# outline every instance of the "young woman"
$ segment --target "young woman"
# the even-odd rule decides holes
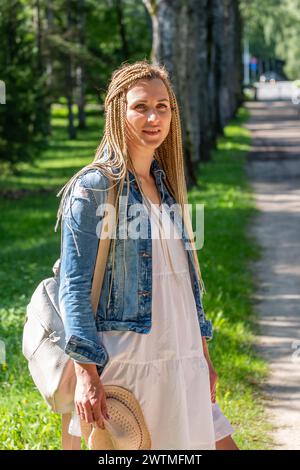
[[[112,74],[105,101],[105,125],[104,134],[93,162],[77,172],[64,187],[57,223],[62,216],[62,245],[59,301],[66,332],[66,351],[74,361],[77,378],[75,398],[76,413],[83,420],[103,428],[108,415],[103,385],[107,383],[123,386],[133,392],[141,405],[151,436],[152,449],[237,449],[231,436],[233,429],[218,407],[216,400],[217,375],[209,355],[207,340],[212,339],[212,324],[206,317],[202,305],[201,294],[204,288],[192,234],[188,211],[178,104],[165,67],[151,64],[145,60],[130,64],[124,64]],[[95,323],[90,300],[93,272],[102,225],[99,209],[105,203],[111,181],[117,188],[116,210],[117,232],[111,243]],[[139,222],[143,229],[143,237],[129,232],[127,237],[122,237],[125,222],[135,228],[136,206],[140,212]]]

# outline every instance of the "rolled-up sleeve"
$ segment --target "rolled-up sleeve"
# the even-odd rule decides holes
[[[92,310],[91,299],[92,282],[102,224],[102,218],[97,211],[100,204],[106,204],[109,183],[107,178],[97,169],[92,169],[81,175],[76,179],[67,197],[62,219],[62,238],[59,293],[59,304],[65,331],[66,342],[65,351],[72,359],[79,362],[96,364],[98,371],[103,369],[108,359],[107,351],[99,341],[94,314]]]

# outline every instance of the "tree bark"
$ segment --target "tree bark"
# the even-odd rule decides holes
[[[76,139],[76,129],[74,125],[73,102],[73,63],[72,58],[70,53],[66,57],[65,67],[66,89],[66,93],[68,113],[68,133],[70,139]],[[67,10],[67,26],[68,30],[71,30],[73,26],[71,4],[70,0],[67,0],[66,4]]]
[[[185,159],[185,166],[188,186],[197,182],[197,170],[199,162],[209,160],[211,148],[228,121],[232,117],[241,101],[242,68],[241,57],[241,25],[238,0],[144,0],[145,5],[151,17],[153,36],[151,59],[154,63],[163,63],[169,72],[179,105],[181,118],[183,147]]]
[[[128,59],[129,55],[129,48],[127,39],[125,26],[124,19],[123,5],[122,0],[115,0],[115,4],[119,29],[120,34],[121,44],[122,61],[124,61]]]
[[[205,35],[204,31],[198,32],[199,24],[199,18],[197,14],[200,5],[203,14],[203,6],[207,0],[188,0],[184,3],[180,0],[143,0],[152,19],[153,37],[153,45],[151,58],[154,63],[164,63],[169,73],[179,105],[181,120],[183,145],[185,160],[185,168],[188,185],[196,183],[196,168],[200,158],[201,140],[201,115],[200,111],[202,94],[200,90],[200,82],[201,58],[203,63],[205,59],[205,53],[199,53],[199,43]]]
[[[77,92],[78,94],[77,98],[78,116],[78,128],[82,129],[86,129],[85,98],[85,88],[86,90],[84,68],[80,63],[76,69]],[[78,0],[78,19],[79,41],[80,45],[84,47],[85,43],[85,0]]]

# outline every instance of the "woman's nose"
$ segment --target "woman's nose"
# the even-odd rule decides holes
[[[151,111],[148,116],[148,120],[151,121],[156,121],[154,120],[158,119],[158,115],[153,111]]]

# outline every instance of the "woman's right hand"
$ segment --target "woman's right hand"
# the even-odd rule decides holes
[[[77,381],[75,392],[75,406],[76,412],[83,421],[84,419],[87,423],[91,423],[95,422],[98,427],[104,429],[104,419],[109,419],[107,408],[105,392],[103,385],[97,371],[95,364],[87,364],[76,362],[74,362]]]

